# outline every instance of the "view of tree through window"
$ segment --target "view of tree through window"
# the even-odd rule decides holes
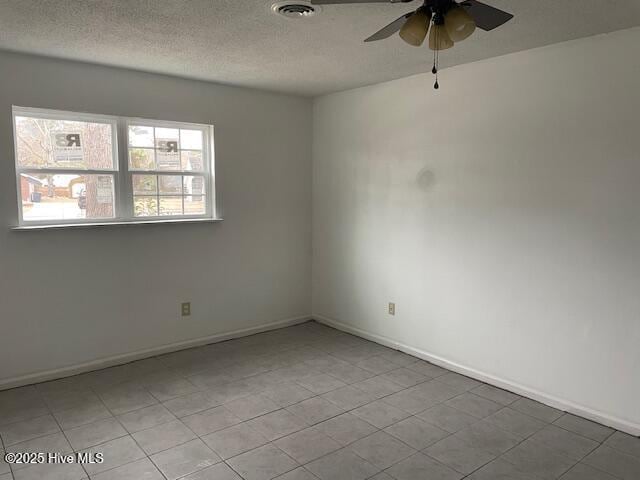
[[[211,215],[208,198],[211,183],[209,142],[212,127],[168,122],[136,122],[123,118],[19,108],[14,106],[14,113],[17,179],[21,206],[21,221],[51,224],[114,219],[132,220],[137,218],[196,217]],[[115,138],[120,124],[126,127],[126,139]],[[118,152],[124,150],[128,153],[123,166],[119,168]],[[126,146],[118,148],[121,141]]]
[[[50,220],[105,219],[115,216],[114,176],[106,173],[117,169],[113,153],[113,125],[109,123],[86,122],[21,116],[15,116],[17,165],[23,172],[20,176],[20,193],[24,220]],[[86,171],[106,171],[103,175],[90,174]]]

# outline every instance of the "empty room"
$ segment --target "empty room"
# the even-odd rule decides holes
[[[640,480],[640,0],[0,0],[0,480]]]

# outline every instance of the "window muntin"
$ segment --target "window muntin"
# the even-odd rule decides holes
[[[150,221],[164,221],[176,219],[213,219],[212,126],[172,122],[156,121],[13,107],[20,225],[60,225],[80,223],[96,223]]]

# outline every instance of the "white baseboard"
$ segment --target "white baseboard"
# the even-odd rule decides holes
[[[303,323],[313,318],[309,315],[267,323],[257,326],[212,335],[159,346],[137,351],[99,359],[87,362],[39,372],[14,378],[0,379],[0,390],[8,389],[62,378],[105,368],[125,364],[134,361],[176,351],[251,335],[263,332]]]
[[[392,339],[363,330],[321,315],[312,315],[313,319],[319,322],[346,332],[403,352],[450,370],[537,401],[552,407],[596,422],[636,436],[640,436],[640,424],[634,423],[554,396],[477,370],[429,353],[419,349],[398,342]]]

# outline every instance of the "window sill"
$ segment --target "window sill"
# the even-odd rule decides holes
[[[51,225],[27,225],[12,227],[10,230],[17,231],[50,230],[76,228],[97,228],[117,226],[157,225],[174,224],[186,224],[215,223],[222,222],[223,218],[189,218],[187,219],[178,219],[135,221],[119,221],[95,223],[78,223]]]

